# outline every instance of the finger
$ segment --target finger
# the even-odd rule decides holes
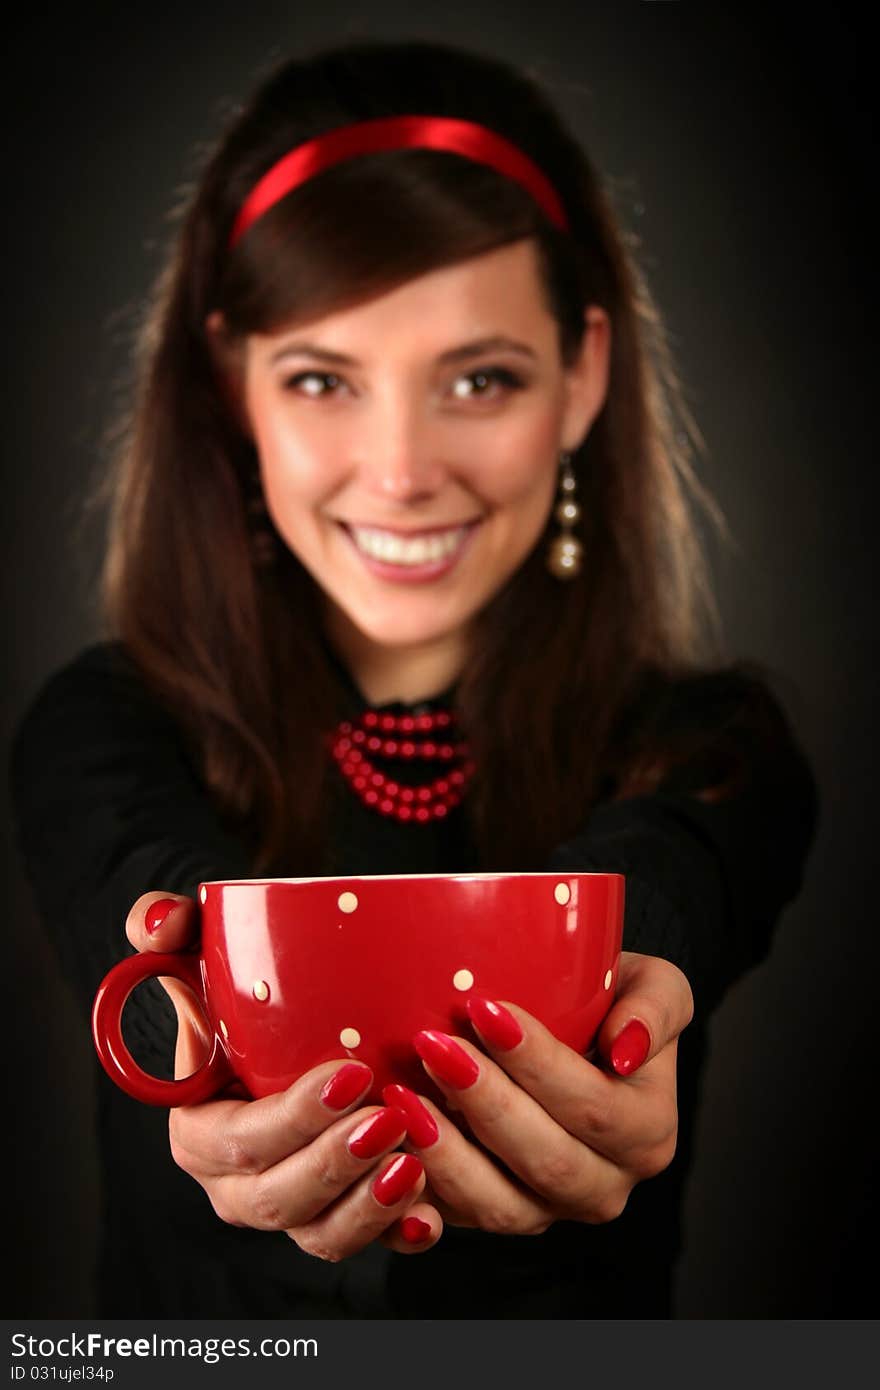
[[[400,1085],[385,1087],[382,1098],[402,1108],[407,1117],[407,1147],[415,1150],[424,1164],[431,1197],[439,1212],[456,1225],[473,1226],[501,1233],[534,1233],[545,1229],[552,1217],[551,1207],[534,1192],[527,1190],[509,1174],[504,1173],[490,1156],[465,1137],[457,1127],[429,1100]]]
[[[313,1221],[363,1178],[366,1171],[376,1177],[376,1162],[400,1144],[406,1134],[406,1118],[393,1107],[372,1107],[341,1120],[303,1148],[257,1175],[230,1174],[214,1180],[207,1189],[215,1208],[227,1221],[263,1230],[291,1230]],[[375,1234],[391,1222],[389,1217],[376,1229]]]
[[[693,1018],[694,1004],[691,988],[684,973],[670,962],[658,957],[622,952],[620,959],[616,999],[601,1027],[597,1040],[598,1050],[619,1076],[631,1076],[664,1049],[668,1043],[677,1038]]]
[[[140,952],[180,951],[195,939],[198,919],[194,900],[180,895],[153,891],[139,896],[127,915],[125,929],[129,942]],[[178,1020],[174,1073],[177,1079],[191,1075],[207,1059],[213,1040],[213,1031],[192,991],[185,985],[172,977],[156,976],[158,981],[174,1005]]]
[[[634,1082],[623,1086],[618,1075],[610,1074],[560,1041],[542,1023],[517,1005],[471,997],[466,1007],[471,1023],[487,1052],[522,1091],[528,1094],[560,1127],[596,1153],[617,1164],[627,1161],[633,1152],[667,1142],[676,1121],[674,1064],[670,1080],[668,1062],[657,1059]]]
[[[131,944],[139,951],[179,951],[192,943],[197,936],[198,922],[197,906],[194,899],[167,892],[153,891],[140,896],[129,911],[125,926],[126,934]]]
[[[467,1041],[432,1031],[416,1035],[415,1043],[427,1072],[443,1091],[455,1094],[475,1136],[530,1189],[557,1211],[562,1207],[583,1220],[603,1221],[618,1213],[607,1212],[607,1198],[620,1189],[620,1167],[555,1120],[533,1096],[513,1081],[502,1069]],[[560,1092],[560,1103],[566,1108],[577,1106],[578,1092],[568,1095]],[[591,1064],[566,1048],[578,1069],[590,1068]],[[436,1185],[437,1176],[433,1162],[430,1166],[431,1182]],[[553,1078],[554,1090],[559,1090],[558,1076]],[[552,1039],[560,1050],[565,1046]]]
[[[153,891],[139,897],[128,913],[125,929],[130,942],[140,952],[181,951],[196,938],[198,917],[194,900],[180,895]],[[180,981],[170,976],[157,976],[158,981],[170,998],[176,1010],[178,1021],[174,1070],[176,1078],[189,1076],[207,1059],[213,1040],[213,1032],[192,990]]]
[[[404,1216],[394,1221],[381,1235],[380,1240],[383,1245],[399,1254],[415,1254],[428,1250],[439,1241],[443,1228],[443,1220],[437,1208],[426,1202],[427,1184],[421,1195],[421,1200],[414,1202],[407,1210]]]
[[[309,1144],[342,1116],[350,1113],[372,1085],[372,1072],[365,1064],[346,1059],[325,1063],[305,1074],[285,1091],[255,1100],[218,1100],[171,1111],[170,1131],[177,1161],[195,1176],[204,1177],[260,1173]]]
[[[287,1232],[303,1250],[320,1257],[334,1261],[349,1257],[379,1238],[404,1216],[423,1191],[425,1184],[424,1168],[418,1158],[411,1154],[393,1153],[380,1164],[377,1171],[364,1178],[316,1220],[292,1229]]]
[[[174,1075],[178,1080],[192,1075],[209,1058],[214,1040],[214,1029],[205,1017],[193,993],[188,986],[172,977],[158,976],[157,980],[171,999],[177,1014],[177,1035],[175,1045]]]

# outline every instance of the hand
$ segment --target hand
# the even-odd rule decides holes
[[[402,1254],[430,1249],[443,1229],[437,1210],[419,1199],[426,1183],[421,1161],[398,1148],[406,1133],[406,1117],[393,1107],[355,1107],[373,1082],[367,1066],[343,1058],[317,1066],[284,1092],[253,1101],[237,1086],[215,1100],[170,1110],[169,1125],[172,1155],[176,1163],[202,1186],[220,1218],[232,1225],[284,1231],[306,1252],[333,1262],[352,1255],[377,1238]],[[149,892],[137,900],[128,916],[125,933],[139,951],[177,951],[193,943],[197,920],[194,901],[175,895]],[[167,976],[160,979],[179,1015],[174,1074],[185,1077],[198,1067],[210,1040],[208,1027],[185,985]]]
[[[427,1100],[401,1087],[387,1087],[382,1097],[409,1113],[408,1143],[423,1160],[428,1182],[427,1194],[447,1222],[508,1234],[538,1234],[560,1219],[602,1224],[620,1215],[635,1184],[667,1168],[675,1152],[677,1129],[676,1082],[677,1038],[694,1013],[691,990],[681,970],[659,958],[622,953],[617,996],[597,1038],[598,1053],[613,1065],[610,1073],[557,1040],[539,1021],[514,1004],[488,1005],[472,999],[467,1009],[487,1056],[466,1039],[420,1034],[416,1043],[427,1072],[461,1114],[481,1148]]]

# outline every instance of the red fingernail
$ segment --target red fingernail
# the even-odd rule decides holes
[[[146,910],[144,920],[146,930],[151,936],[159,929],[169,914],[178,905],[178,901],[166,898],[152,903]]]
[[[626,1076],[631,1074],[644,1062],[650,1047],[650,1035],[647,1028],[640,1020],[635,1019],[630,1021],[614,1041],[611,1049],[610,1058],[613,1068],[619,1075]]]
[[[400,1200],[418,1181],[423,1172],[423,1166],[416,1156],[409,1154],[402,1154],[393,1159],[373,1182],[371,1189],[377,1201],[382,1205],[388,1207]]]
[[[414,1216],[407,1216],[401,1223],[401,1234],[407,1242],[414,1245],[424,1243],[431,1235],[431,1228],[430,1224]]]
[[[470,1055],[446,1034],[433,1030],[425,1030],[414,1035],[413,1044],[418,1054],[429,1066],[442,1082],[456,1089],[465,1089],[471,1086],[479,1076],[479,1068]]]
[[[341,1111],[350,1105],[364,1093],[369,1085],[372,1077],[370,1069],[362,1063],[352,1062],[344,1065],[332,1075],[319,1093],[319,1101],[329,1108]]]
[[[523,1030],[512,1014],[500,1004],[477,996],[471,996],[466,1003],[466,1009],[472,1023],[482,1037],[492,1046],[505,1051],[514,1048],[523,1038]]]
[[[439,1128],[432,1115],[414,1092],[401,1084],[389,1084],[382,1090],[382,1098],[386,1105],[395,1106],[406,1115],[407,1138],[416,1148],[425,1148],[435,1143],[439,1137]]]
[[[393,1107],[389,1107],[375,1113],[357,1126],[348,1139],[348,1146],[351,1153],[360,1158],[374,1158],[393,1145],[406,1131],[406,1115]]]

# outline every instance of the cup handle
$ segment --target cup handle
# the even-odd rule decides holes
[[[205,1062],[187,1078],[171,1081],[157,1078],[142,1069],[131,1055],[123,1039],[121,1020],[126,1000],[136,985],[149,978],[161,976],[173,976],[194,990],[207,1019],[207,1010],[199,957],[180,953],[143,952],[124,959],[110,970],[99,986],[92,1009],[92,1035],[99,1059],[108,1076],[124,1091],[135,1099],[150,1105],[173,1107],[195,1103],[209,1098],[235,1078],[220,1039],[215,1031],[211,1053]]]

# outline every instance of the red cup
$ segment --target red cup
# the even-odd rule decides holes
[[[146,1103],[173,1107],[206,1099],[237,1078],[254,1099],[284,1089],[321,1062],[348,1057],[371,1066],[375,1081],[367,1098],[381,1104],[381,1088],[394,1081],[425,1092],[429,1083],[411,1041],[424,1028],[473,1037],[465,1006],[471,994],[519,1004],[576,1051],[586,1052],[614,997],[622,935],[625,879],[615,873],[549,874],[482,873],[207,882],[200,886],[201,942],[199,954],[144,952],[121,961],[104,978],[93,1005],[92,1031],[99,1058],[111,1079],[131,1096]],[[147,1074],[133,1059],[122,1037],[121,1017],[126,1000],[137,983],[155,976],[172,976],[192,987],[214,1040],[204,1064],[188,1078],[168,1082]]]

